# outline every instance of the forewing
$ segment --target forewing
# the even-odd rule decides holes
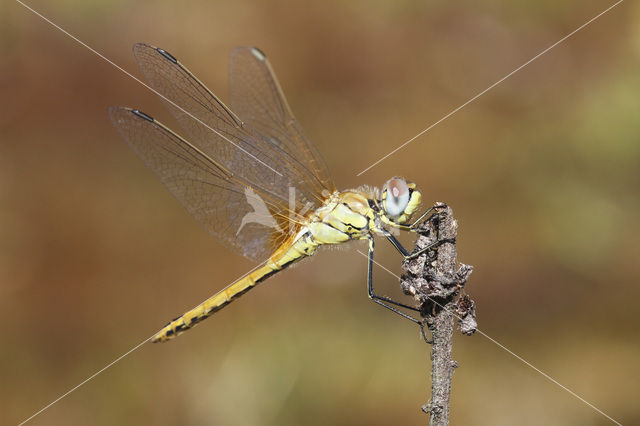
[[[109,114],[112,122],[121,135],[142,160],[158,177],[168,189],[181,203],[209,232],[238,252],[251,259],[260,262],[269,257],[291,230],[285,229],[274,220],[289,217],[285,200],[279,200],[268,194],[261,193],[232,175],[223,165],[151,117],[136,110],[122,107],[110,107]]]
[[[336,189],[330,178],[325,161],[317,149],[306,136],[302,128],[294,116],[288,104],[274,71],[264,53],[253,47],[239,47],[231,51],[229,69],[231,104],[232,110],[251,128],[264,138],[273,142],[288,152],[296,159],[296,163],[309,178],[311,186],[320,192],[326,191],[332,194]]]
[[[180,124],[192,144],[244,181],[251,187],[280,199],[290,200],[290,188],[295,188],[295,195],[292,199],[292,210],[298,212],[306,211],[317,208],[323,201],[317,190],[309,185],[308,175],[303,172],[303,168],[286,148],[275,141],[263,138],[247,126],[188,70],[172,56],[165,51],[145,44],[137,44],[134,48],[134,54],[142,71],[152,87],[160,94],[171,112]]]

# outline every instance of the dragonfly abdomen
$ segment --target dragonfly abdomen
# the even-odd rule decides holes
[[[301,259],[314,253],[318,244],[313,239],[310,234],[306,233],[296,240],[287,242],[274,253],[265,265],[248,274],[208,299],[193,309],[174,319],[150,339],[153,343],[167,341],[184,332],[223,308],[271,276]]]

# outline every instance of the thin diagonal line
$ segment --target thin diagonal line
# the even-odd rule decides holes
[[[129,355],[151,340],[154,336],[164,328],[164,327],[152,335],[141,342],[113,361],[94,373],[62,395],[57,398],[23,421],[17,426],[21,426],[28,422],[73,392],[99,375],[109,368]],[[237,278],[227,286],[221,290],[211,295],[209,298],[222,291],[223,291],[260,267],[268,262],[265,260],[247,272]],[[202,303],[196,306],[196,307],[202,305]]]
[[[21,422],[18,426],[21,426],[28,422],[64,398],[85,384],[90,381],[109,368],[130,354],[138,349],[150,340],[153,336],[153,335],[145,339],[137,345],[102,368],[94,373],[83,381],[72,388],[66,392],[50,403],[45,406],[35,413],[28,418]]]
[[[90,46],[73,35],[20,0],[15,0],[21,5],[35,14],[54,27],[59,30],[72,39],[89,50],[93,53],[119,70],[178,109],[204,126],[226,141],[230,143],[240,150],[244,152],[257,161],[281,177],[283,175],[223,135],[198,118],[181,107],[171,100],[166,97],[120,66]]]
[[[416,135],[399,146],[357,174],[359,176],[366,172],[387,158],[403,148],[430,130],[434,127],[477,99],[519,71],[545,54],[602,16],[624,1],[620,0],[615,3],[579,27],[539,53],[535,56],[520,66],[473,97],[444,116],[440,119],[423,130]]]
[[[560,383],[556,380],[527,361],[520,356],[516,354],[500,343],[485,333],[478,329],[477,331],[486,338],[511,355],[526,365],[540,374],[544,377],[564,390],[609,420],[618,425],[622,426],[620,423],[592,404],[570,389]]]
[[[591,408],[617,425],[622,426],[620,423],[586,400],[553,378],[536,367],[532,364],[510,350],[502,344],[479,329],[476,328],[477,332],[502,349],[526,365],[540,374],[544,377],[564,390]],[[443,309],[446,309],[461,321],[463,319],[457,314],[430,297],[428,299]],[[378,262],[372,259],[375,264],[393,276],[400,280],[402,278]],[[368,255],[359,250],[355,250],[368,259],[370,259]]]

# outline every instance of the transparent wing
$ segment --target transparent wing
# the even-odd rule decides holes
[[[292,217],[288,211],[287,198],[283,199],[259,186],[251,186],[234,175],[220,163],[151,117],[139,111],[121,107],[110,107],[109,114],[114,126],[135,152],[191,214],[211,233],[231,248],[249,258],[259,262],[269,257],[291,232],[295,232],[294,223],[290,229],[286,219]]]
[[[278,141],[262,137],[246,125],[187,69],[172,56],[165,51],[145,44],[135,44],[134,54],[142,71],[152,87],[162,95],[167,106],[179,123],[193,145],[222,165],[234,175],[242,179],[250,187],[255,188],[259,187],[281,199],[292,200],[292,210],[296,212],[306,212],[320,206],[326,197],[303,162]],[[292,188],[295,192],[293,197],[290,196]]]
[[[250,127],[265,139],[272,141],[295,157],[304,168],[303,172],[312,177],[313,183],[320,191],[325,190],[331,193],[335,191],[335,187],[331,181],[325,161],[316,148],[309,140],[290,109],[276,76],[266,56],[259,49],[251,47],[238,47],[230,53],[229,75],[230,81],[231,109]]]

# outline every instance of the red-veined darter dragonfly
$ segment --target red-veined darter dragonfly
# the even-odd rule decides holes
[[[109,114],[114,125],[135,152],[191,214],[211,233],[232,249],[253,260],[264,264],[168,324],[152,338],[152,342],[164,342],[192,327],[275,273],[314,253],[319,246],[361,239],[369,240],[368,293],[375,302],[423,326],[421,322],[390,305],[417,310],[412,307],[375,294],[372,284],[374,234],[383,235],[406,257],[414,257],[427,249],[409,254],[388,229],[395,228],[411,230],[431,209],[410,225],[409,220],[420,206],[421,195],[414,184],[397,177],[388,180],[381,190],[366,186],[351,190],[337,191],[330,178],[325,162],[293,116],[271,66],[265,55],[257,48],[239,47],[230,54],[230,109],[174,57],[165,50],[145,44],[135,44],[134,54],[141,70],[156,93],[160,95],[188,138],[184,138],[140,110],[121,107],[110,107]]]

